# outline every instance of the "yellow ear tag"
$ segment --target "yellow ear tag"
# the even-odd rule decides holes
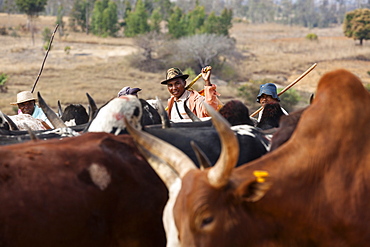
[[[258,183],[262,183],[265,182],[265,178],[269,176],[269,173],[266,171],[259,170],[255,170],[253,173],[253,174],[256,178],[256,180]]]

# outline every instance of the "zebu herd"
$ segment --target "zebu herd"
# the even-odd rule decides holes
[[[11,145],[0,146],[0,246],[167,246],[250,246],[367,246],[370,241],[370,231],[368,225],[370,218],[368,195],[370,191],[370,95],[356,76],[345,70],[337,70],[324,75],[319,82],[315,98],[310,106],[298,112],[282,118],[270,141],[261,129],[245,124],[243,120],[237,120],[235,125],[227,121],[230,114],[223,113],[224,117],[211,109],[212,122],[195,122],[163,129],[159,114],[145,110],[143,101],[131,96],[114,99],[100,109],[84,128],[74,130],[66,126],[50,131],[74,133],[66,136],[40,137],[44,132],[28,132],[28,140],[15,137]],[[145,116],[149,116],[152,126],[142,122]],[[2,130],[2,134],[8,137],[15,133]]]

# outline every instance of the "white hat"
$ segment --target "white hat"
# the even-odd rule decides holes
[[[23,91],[17,94],[17,102],[10,103],[12,104],[10,105],[15,105],[29,101],[36,100],[36,98],[34,98],[33,94],[29,91]]]

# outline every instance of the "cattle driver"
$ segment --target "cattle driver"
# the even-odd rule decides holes
[[[203,103],[204,102],[211,106],[218,111],[219,105],[219,101],[217,97],[219,95],[216,91],[216,85],[211,84],[210,80],[211,72],[212,67],[208,66],[201,70],[202,77],[205,83],[204,88],[204,97],[195,90],[186,90],[186,80],[189,75],[185,74],[178,68],[171,68],[167,70],[166,76],[166,80],[162,81],[161,84],[166,85],[168,90],[171,95],[170,99],[168,101],[167,111],[170,119],[175,122],[181,121],[189,118],[185,111],[184,105],[185,99],[188,108],[199,118],[209,117],[208,113]]]
[[[271,83],[265,83],[267,84],[260,85],[260,90],[256,101],[262,105],[260,106],[264,106],[267,104],[279,104],[280,100],[280,99],[277,94],[277,89],[275,84]],[[260,122],[263,112],[263,110],[262,109],[259,113],[259,115],[257,121]],[[285,115],[288,115],[288,112],[284,109],[281,107],[282,110]]]
[[[54,127],[53,126],[41,108],[36,105],[36,98],[34,98],[32,93],[29,91],[23,91],[17,94],[17,102],[13,103],[10,104],[13,105],[17,105],[19,109],[17,114],[28,114],[32,116],[34,118],[40,120],[46,129],[50,129]]]

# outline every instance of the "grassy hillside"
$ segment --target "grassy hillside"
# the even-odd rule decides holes
[[[237,69],[242,76],[238,81],[233,81],[227,85],[219,85],[218,90],[222,95],[220,100],[241,99],[237,97],[237,88],[240,84],[249,80],[272,79],[278,83],[280,87],[284,87],[294,80],[314,63],[318,63],[316,68],[297,84],[294,88],[303,92],[313,93],[320,77],[325,73],[337,68],[346,68],[360,77],[364,84],[370,83],[368,72],[370,67],[370,46],[367,42],[362,46],[355,45],[355,41],[344,37],[340,26],[326,29],[310,29],[299,27],[291,27],[274,24],[253,25],[235,22],[230,35],[237,40],[237,45],[246,57],[239,65]],[[42,74],[34,92],[40,92],[45,100],[55,109],[59,99],[63,105],[71,103],[78,103],[87,104],[86,92],[94,98],[99,106],[115,96],[123,86],[139,87],[143,89],[138,95],[145,99],[160,97],[164,104],[169,95],[165,86],[159,84],[164,79],[165,71],[161,73],[150,73],[131,68],[127,60],[127,56],[134,53],[139,49],[132,38],[103,38],[67,31],[65,36],[56,35]],[[36,24],[38,30],[33,46],[30,33],[22,31],[26,21],[26,15],[14,15],[0,14],[0,27],[12,28],[6,36],[0,36],[0,52],[1,56],[0,71],[10,75],[7,84],[8,92],[0,94],[0,109],[5,113],[11,115],[15,114],[15,108],[9,104],[16,100],[16,94],[20,91],[31,89],[39,72],[45,53],[41,33],[46,26],[54,31],[55,23],[55,17],[38,17]],[[304,38],[309,33],[316,33],[319,37],[318,41],[309,41]],[[70,47],[70,53],[65,52],[65,47]],[[302,106],[306,103],[308,99],[303,99]],[[253,104],[251,111],[257,108]],[[212,81],[217,82],[214,76]]]

